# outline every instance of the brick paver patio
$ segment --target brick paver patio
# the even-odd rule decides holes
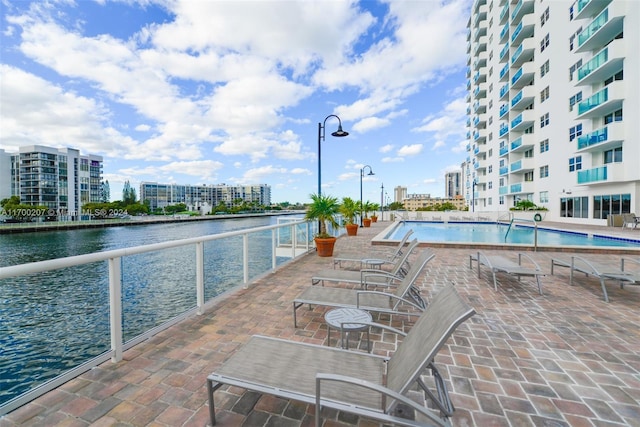
[[[435,360],[446,379],[457,411],[452,419],[454,426],[640,426],[640,286],[607,285],[611,302],[604,303],[598,280],[578,275],[575,286],[569,286],[568,270],[560,269],[542,279],[544,295],[539,295],[534,282],[530,278],[517,279],[498,274],[499,288],[496,292],[487,271],[480,277],[467,266],[471,249],[435,248],[436,257],[428,265],[419,281],[424,296],[428,299],[443,283],[451,283],[478,313],[459,328]],[[292,300],[305,287],[310,286],[310,276],[318,269],[332,267],[331,258],[321,258],[312,253],[228,296],[203,315],[190,318],[126,352],[124,362],[104,364],[1,418],[0,426],[208,426],[208,420],[206,377],[254,333],[325,345],[327,330],[323,319],[324,307],[298,309],[298,329],[293,329]],[[219,426],[313,426],[313,407],[231,387],[215,392]],[[338,239],[337,252],[356,249],[365,254],[372,252],[370,241],[388,222],[360,230],[358,237]],[[374,422],[343,414],[327,414],[324,426],[377,426]],[[371,338],[375,354],[387,354],[395,349],[395,336],[372,331]],[[405,317],[374,316],[374,320],[401,328],[411,327]],[[548,273],[554,252],[530,252]],[[616,263],[619,255],[598,254],[599,261]],[[513,257],[508,250],[486,251]]]

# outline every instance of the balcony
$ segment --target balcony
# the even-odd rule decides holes
[[[512,33],[511,38],[511,42],[514,46],[518,44],[523,40],[532,36],[533,38],[536,21],[536,17],[533,15],[528,15],[523,17],[521,21]]]
[[[487,84],[485,83],[481,83],[476,86],[476,87],[473,93],[473,97],[477,99],[478,98],[482,98],[486,97]]]
[[[625,9],[626,5],[623,3],[612,3],[597,16],[578,36],[578,48],[574,50],[580,53],[598,49],[606,44],[613,39],[617,35],[623,31],[623,23],[625,15]]]
[[[511,20],[512,24],[519,23],[523,16],[529,14],[533,13],[534,9],[534,0],[520,0],[513,10],[511,14]]]
[[[478,43],[475,48],[474,51],[474,56],[478,56],[480,52],[486,51],[487,43],[487,37],[486,35],[479,37]]]
[[[509,127],[508,125],[503,123],[504,124],[501,124],[499,132],[499,136],[502,137],[508,133],[509,131]]]
[[[499,97],[500,101],[501,100],[506,97],[508,98],[509,90],[509,85],[507,82],[505,85],[500,88]]]
[[[578,171],[577,176],[577,184],[613,183],[624,181],[624,163],[613,163],[587,170]]]
[[[499,187],[499,195],[507,195],[508,193],[509,188],[506,186],[501,186],[503,187]]]
[[[479,128],[485,128],[486,126],[486,114],[481,114],[474,117],[473,123],[474,127]]]
[[[521,182],[515,183],[509,186],[509,194],[515,195],[516,194],[530,194],[534,192],[534,185],[532,181],[525,181]]]
[[[486,111],[487,103],[487,99],[485,98],[481,98],[477,100],[476,100],[473,105],[473,111],[478,114],[487,112]]]
[[[509,43],[508,43],[504,45],[499,55],[499,62],[501,63],[507,61],[508,61],[509,55]]]
[[[624,81],[615,81],[590,97],[582,102],[578,103],[578,114],[577,119],[581,120],[601,116],[608,114],[622,108],[623,101],[626,96],[625,91],[625,85]]]
[[[502,146],[501,146],[499,150],[499,156],[501,157],[507,155],[509,151],[509,146],[510,145],[506,144]]]
[[[504,175],[508,174],[509,170],[510,169],[506,166],[504,166],[499,168],[499,175]]]
[[[500,13],[499,18],[499,23],[502,25],[506,23],[508,19],[509,15],[509,2],[507,1]]]
[[[501,118],[509,111],[509,107],[508,103],[500,106],[499,113],[499,118]]]
[[[509,65],[508,63],[504,65],[499,74],[499,80],[502,81],[508,81],[509,75]]]
[[[575,12],[574,19],[586,19],[596,15],[602,11],[612,0],[578,0],[577,5]]]
[[[604,127],[593,131],[588,134],[580,136],[577,140],[577,150],[583,152],[596,151],[600,151],[612,148],[618,145],[624,141],[624,130],[622,122],[614,122],[616,123],[611,123]]]
[[[511,131],[515,131],[519,132],[524,130],[532,126],[535,122],[535,110],[524,110],[511,121]]]
[[[532,82],[535,74],[536,68],[536,64],[532,62],[529,62],[522,65],[511,78],[511,87],[514,89],[518,89],[523,87],[527,85]]]
[[[535,164],[533,158],[524,158],[514,162],[510,164],[509,168],[511,173],[517,173],[517,174],[529,172],[534,170]]]
[[[535,91],[535,87],[531,86],[527,86],[521,89],[512,99],[511,102],[511,110],[522,110],[529,106],[535,99],[536,94]]]
[[[580,68],[576,71],[577,75],[577,85],[591,85],[607,78],[622,70],[624,61],[626,55],[625,51],[624,40],[615,40],[596,54]]]
[[[473,132],[473,138],[476,143],[484,142],[486,140],[486,136],[487,132],[486,129],[477,129],[477,130]]]
[[[525,151],[534,147],[535,143],[533,134],[525,134],[514,140],[509,144],[511,154],[512,153],[516,153],[520,152]]]
[[[486,82],[486,73],[482,72],[479,69],[474,75],[474,79],[473,77],[474,84],[477,84]]]
[[[502,42],[509,33],[509,23],[505,24],[500,33],[499,37],[499,41]]]
[[[534,56],[535,51],[536,47],[536,41],[531,37],[523,40],[521,44],[515,50],[511,57],[511,67],[518,67],[527,62],[531,60]]]
[[[481,52],[475,59],[473,63],[473,70],[478,70],[479,68],[486,67],[488,56],[487,52],[485,51],[486,52]]]

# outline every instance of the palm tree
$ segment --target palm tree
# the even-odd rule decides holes
[[[331,237],[327,232],[327,223],[331,224],[334,227],[340,227],[335,217],[339,214],[340,205],[337,198],[330,196],[315,194],[311,194],[312,203],[309,206],[305,216],[306,219],[315,219],[319,221],[319,231],[317,237]]]

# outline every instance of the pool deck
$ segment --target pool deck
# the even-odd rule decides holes
[[[469,270],[469,248],[434,248],[435,256],[419,279],[422,294],[428,299],[445,283],[453,283],[459,293],[478,313],[460,326],[435,359],[457,409],[452,419],[453,426],[577,426],[640,426],[640,286],[626,286],[622,290],[615,282],[607,285],[610,303],[604,303],[598,279],[578,275],[571,287],[566,268],[541,278],[544,295],[539,295],[532,279],[519,280],[499,273],[497,292],[487,271]],[[327,329],[323,319],[324,307],[298,309],[298,329],[292,326],[292,300],[307,286],[314,271],[332,267],[332,258],[319,258],[313,252],[227,296],[202,315],[189,318],[126,352],[122,363],[105,363],[1,418],[0,427],[27,426],[207,426],[209,421],[205,378],[255,333],[326,346]],[[313,406],[249,392],[238,388],[226,387],[216,392],[218,426],[263,426],[304,427],[313,425]],[[371,239],[391,223],[380,222],[359,230],[359,236],[338,238],[336,254],[355,251],[364,254],[385,249],[371,246]],[[328,413],[324,427],[354,426],[373,427],[378,423],[344,414]],[[397,343],[395,335],[372,330],[373,353],[384,355],[393,352]],[[568,257],[566,252],[545,251],[528,253],[549,273],[551,257]],[[404,316],[373,316],[376,321],[407,329],[412,325]],[[580,228],[640,239],[640,231],[595,227]],[[619,263],[620,254],[606,252],[593,255],[602,263]],[[486,253],[515,257],[513,249],[487,249]]]

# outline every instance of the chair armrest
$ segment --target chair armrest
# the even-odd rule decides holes
[[[322,383],[331,381],[348,384],[372,390],[389,397],[396,402],[405,404],[426,417],[438,425],[446,426],[446,423],[430,409],[401,394],[381,385],[360,379],[341,375],[325,373],[318,373],[316,376],[316,420],[320,420],[321,409],[322,401],[321,397],[322,391]],[[370,409],[370,410],[360,407],[360,411],[363,415],[372,417],[374,419],[380,419],[392,422],[396,417],[386,413],[385,408],[381,408],[377,411]],[[347,406],[346,402],[343,406]]]
[[[541,268],[539,265],[532,257],[525,253],[519,253],[518,256],[518,264],[521,265],[522,265],[522,258],[526,258],[528,261],[534,265],[536,270],[541,270]]]
[[[414,302],[404,298],[386,292],[376,291],[362,290],[356,291],[356,307],[360,309],[360,294],[374,294],[381,295],[390,299],[393,299],[410,305],[422,312],[424,309]],[[412,313],[402,313],[409,315]]]

